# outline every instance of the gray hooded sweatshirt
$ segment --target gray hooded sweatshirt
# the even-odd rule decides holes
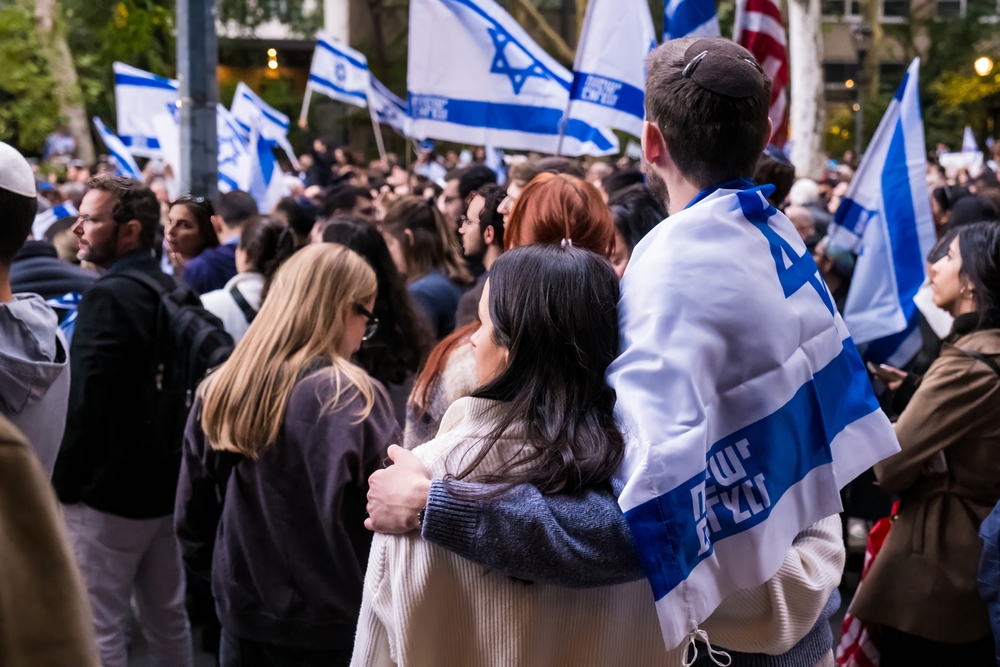
[[[18,294],[12,302],[0,304],[0,414],[6,417],[27,437],[46,472],[51,476],[59,450],[65,427],[70,385],[70,372],[68,360],[68,346],[59,328],[56,313],[36,294]]]

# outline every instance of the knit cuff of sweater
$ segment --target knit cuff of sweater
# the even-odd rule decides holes
[[[481,509],[477,501],[456,497],[454,491],[471,493],[478,485],[452,480],[446,485],[442,479],[434,479],[431,483],[421,533],[423,538],[463,557],[470,558],[476,542]]]

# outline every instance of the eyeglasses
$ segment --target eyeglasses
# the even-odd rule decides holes
[[[183,196],[179,198],[179,200],[188,201],[198,204],[203,204],[207,202],[206,198],[199,196],[193,196],[189,194]]]
[[[361,305],[359,303],[356,307],[356,312],[361,315],[365,316],[367,320],[362,341],[366,341],[370,339],[374,336],[378,329],[379,320],[374,315]]]

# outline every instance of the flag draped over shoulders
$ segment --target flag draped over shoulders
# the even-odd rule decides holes
[[[654,592],[666,646],[676,646],[732,592],[764,583],[777,571],[798,532],[841,509],[839,490],[861,472],[899,449],[893,430],[874,398],[863,364],[812,258],[789,220],[766,202],[770,186],[754,188],[749,181],[735,181],[701,193],[689,207],[665,220],[637,245],[623,280],[620,306],[621,354],[608,370],[608,378],[618,397],[618,415],[628,443],[626,461],[619,472],[625,487],[620,499]]]

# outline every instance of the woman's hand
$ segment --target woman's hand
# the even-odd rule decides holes
[[[365,521],[365,528],[384,534],[403,534],[420,528],[419,513],[426,506],[431,480],[430,473],[418,458],[410,452],[397,445],[393,445],[388,448],[388,456],[395,465],[373,473],[369,479],[369,486],[367,510],[369,517]]]

